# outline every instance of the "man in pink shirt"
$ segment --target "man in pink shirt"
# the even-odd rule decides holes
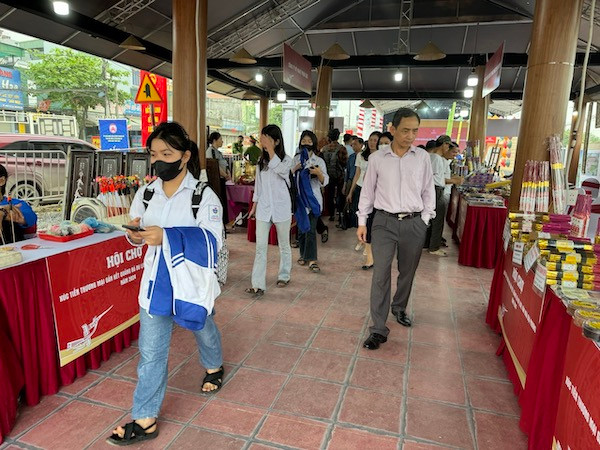
[[[420,118],[414,110],[402,107],[395,113],[390,130],[394,138],[390,146],[385,146],[371,155],[364,180],[359,203],[357,236],[360,241],[365,242],[367,233],[366,223],[368,215],[375,209],[375,215],[372,228],[372,244],[374,264],[370,301],[371,316],[373,324],[370,328],[370,335],[364,343],[365,348],[374,350],[387,340],[389,330],[385,325],[390,310],[391,290],[391,266],[396,253],[398,261],[397,289],[391,304],[391,310],[400,324],[407,327],[412,325],[406,311],[415,273],[418,266],[429,223],[435,215],[435,193],[430,156],[426,151],[413,145],[420,125]]]

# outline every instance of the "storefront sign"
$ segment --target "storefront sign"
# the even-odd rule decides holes
[[[300,90],[310,95],[312,94],[312,79],[311,70],[312,66],[310,62],[301,55],[295,51],[289,46],[289,45],[285,44],[283,46],[283,82]]]
[[[526,272],[523,266],[513,264],[513,253],[510,248],[506,253],[504,260],[502,292],[502,302],[499,313],[499,319],[504,339],[522,385],[525,385],[526,374],[538,327],[544,302],[544,297],[535,292],[533,288],[534,275],[533,271]]]
[[[47,259],[47,266],[50,277],[51,293],[61,367],[65,365],[106,341],[139,320],[138,291],[143,269],[143,260],[144,250],[140,247],[133,247],[122,237],[52,256]]]
[[[157,125],[168,120],[167,99],[167,78],[147,72],[141,71],[140,76],[142,80],[142,84],[139,86],[143,86],[143,80],[149,78],[152,82],[162,101],[157,103],[144,103],[141,108],[141,146],[145,146],[148,137]]]
[[[2,67],[0,67],[0,109],[17,110],[22,111],[24,108],[21,78],[19,70]]]
[[[563,381],[560,392],[553,447],[557,449],[600,449],[600,384],[597,379],[600,372],[600,347],[583,336],[580,328],[571,323],[571,328],[566,353]]]
[[[127,124],[127,119],[99,119],[100,143],[100,148],[103,150],[113,150],[126,149],[130,148]]]
[[[483,83],[482,96],[485,97],[499,87],[500,83],[502,68],[502,64],[504,52],[504,42],[503,42],[487,63],[485,67],[484,79]]]

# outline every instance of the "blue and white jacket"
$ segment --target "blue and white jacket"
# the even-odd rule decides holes
[[[218,249],[218,243],[215,237],[208,231],[202,228],[191,227],[164,228],[162,248],[155,247],[156,254],[150,274],[148,288],[144,301],[148,303],[148,311],[150,315],[174,316],[174,321],[181,326],[191,330],[199,330],[203,328],[207,315],[212,314],[214,301],[220,293],[220,286],[216,280],[215,271]]]

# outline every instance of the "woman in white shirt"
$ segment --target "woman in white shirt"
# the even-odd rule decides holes
[[[325,161],[316,154],[317,150],[317,137],[312,131],[306,130],[302,132],[300,141],[299,152],[295,155],[293,172],[296,173],[298,170],[305,169],[310,172],[310,186],[312,194],[318,203],[321,211],[323,210],[323,203],[322,188],[326,186],[329,182],[329,178]],[[298,237],[299,243],[300,256],[298,263],[303,266],[308,264],[310,270],[315,273],[321,272],[317,260],[317,242],[316,235],[317,223],[320,216],[316,216],[312,212],[308,212],[308,218],[310,225],[310,229],[306,232],[300,232]],[[303,168],[301,162],[301,153],[305,147],[308,151],[308,158]]]
[[[220,291],[214,267],[216,260],[213,252],[218,250],[222,244],[223,227],[221,202],[210,187],[203,188],[196,215],[193,211],[194,197],[202,186],[197,179],[200,175],[199,149],[179,124],[166,122],[160,124],[147,139],[147,147],[157,180],[138,190],[130,208],[131,227],[137,227],[139,231],[127,230],[127,237],[131,244],[137,246],[147,245],[139,294],[140,320],[138,379],[133,398],[132,422],[115,429],[107,441],[114,445],[127,445],[154,438],[158,435],[157,420],[167,387],[167,367],[171,336],[174,322],[193,330],[200,352],[200,362],[207,371],[200,389],[203,393],[216,393],[220,388],[224,377],[221,337],[213,318],[213,304]],[[194,238],[195,248],[184,248],[177,271],[190,269],[193,276],[183,277],[184,283],[173,274],[175,267],[170,258],[170,233],[186,233]],[[194,292],[197,299],[182,301],[179,295],[181,291]],[[202,285],[184,286],[186,280],[202,280]],[[195,240],[198,235],[203,237],[203,246]],[[195,326],[184,321],[194,320]]]
[[[379,140],[382,135],[380,131],[373,131],[369,137],[365,150],[361,153],[357,155],[355,164],[356,170],[352,184],[346,200],[352,204],[352,211],[358,211],[358,203],[364,179],[368,166],[368,159],[370,154],[377,151]],[[368,217],[367,226],[367,241],[364,253],[366,257],[365,263],[362,267],[363,270],[370,270],[373,266],[373,259],[370,241],[370,232],[373,215]],[[354,250],[359,251],[362,247],[362,243],[358,242]]]
[[[266,289],[266,269],[269,232],[272,224],[276,226],[278,242],[280,253],[280,262],[277,286],[284,287],[289,283],[291,275],[291,260],[290,231],[292,212],[292,205],[288,185],[292,160],[285,152],[282,133],[279,127],[275,125],[268,125],[261,130],[260,143],[263,150],[257,165],[253,205],[248,217],[256,216],[256,252],[252,275],[252,286],[244,291],[256,297],[263,296]]]

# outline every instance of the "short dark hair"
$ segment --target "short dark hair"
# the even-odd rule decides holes
[[[242,138],[243,140],[244,136],[243,135],[239,135],[238,138]]]
[[[437,145],[436,140],[428,140],[424,148],[427,150],[433,149],[433,148],[437,147]]]
[[[355,138],[352,134],[346,133],[345,132],[343,139],[345,144],[349,142]]]
[[[419,124],[421,120],[419,115],[415,110],[408,108],[399,108],[393,117],[392,124],[395,128],[398,127],[402,119],[405,118],[415,117],[419,122]]]
[[[335,128],[328,131],[328,138],[333,142],[338,141],[340,134],[340,133],[339,129]]]
[[[215,141],[222,137],[221,133],[214,131],[215,132],[211,132],[207,139],[208,141],[208,145],[212,145],[214,141]]]

